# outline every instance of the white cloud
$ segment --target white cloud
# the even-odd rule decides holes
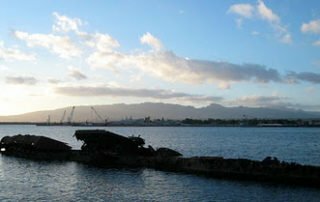
[[[162,43],[155,37],[148,32],[146,33],[140,38],[140,41],[142,44],[146,44],[150,46],[155,50],[158,51],[162,49],[163,47]]]
[[[90,47],[95,48],[100,52],[109,52],[113,50],[114,48],[118,48],[120,45],[118,41],[110,36],[111,35],[98,33],[92,34],[83,33],[80,35],[85,41],[86,45],[87,45]]]
[[[307,33],[320,34],[320,19],[316,19],[318,20],[313,20],[307,23],[303,23],[301,27],[301,30],[303,33]],[[312,45],[316,46],[320,46],[320,40],[319,40],[312,42]]]
[[[309,33],[320,34],[320,19],[316,20],[313,20],[308,23],[303,23],[301,27],[301,31],[304,33]]]
[[[36,47],[36,46],[45,48],[58,55],[59,57],[64,58],[76,57],[81,55],[81,49],[76,46],[71,40],[68,36],[61,36],[50,34],[30,34],[26,32],[18,31],[14,31],[14,36],[19,39],[26,42],[27,46],[32,47]]]
[[[177,56],[175,53],[164,50],[160,51],[156,51],[140,53],[129,55],[122,54],[121,57],[118,57],[113,61],[112,65],[116,65],[119,67],[127,66],[130,67],[135,67],[141,70],[141,71],[149,73],[164,80],[173,82],[177,81],[187,83],[217,83],[221,88],[223,82],[226,88],[230,87],[229,82],[251,81],[261,82],[280,81],[280,74],[275,69],[269,69],[263,66],[251,64],[247,64],[239,65],[226,62],[222,62],[199,60],[194,60]],[[151,35],[153,39],[161,44],[160,40]],[[107,62],[108,54],[106,60],[100,59]],[[120,63],[117,65],[117,59]]]
[[[4,42],[0,41],[0,60],[3,59],[3,60],[12,61],[18,60],[25,61],[34,61],[36,58],[34,54],[25,53],[16,48],[7,48],[4,46]]]
[[[86,60],[89,65],[94,68],[100,68],[109,69],[117,72],[119,67],[120,69],[122,64],[125,65],[127,56],[119,52],[113,52],[115,51],[108,52],[104,52],[96,51],[89,55],[89,56]]]
[[[235,4],[231,6],[230,7],[228,11],[228,13],[232,13],[237,14],[243,17],[247,18],[251,18],[253,16],[254,8],[251,4]]]
[[[81,20],[77,18],[70,18],[64,15],[62,15],[56,12],[54,12],[53,15],[55,18],[55,22],[53,26],[52,27],[53,31],[60,32],[67,32],[72,31],[79,32],[79,27],[83,24]]]
[[[222,62],[199,60],[185,59],[187,58],[180,57],[169,51],[153,51],[151,52],[146,52],[134,54],[108,53],[96,52],[89,57],[87,61],[91,65],[96,68],[103,68],[111,70],[118,70],[133,67],[167,81],[174,82],[176,81],[186,83],[219,83],[223,82],[227,83],[232,82],[250,81],[261,82],[280,81],[280,74],[274,69],[269,69],[261,65],[249,64],[238,65],[226,62]]]
[[[259,0],[258,3],[257,7],[257,11],[260,17],[270,23],[271,27],[272,26],[276,33],[276,35],[280,41],[280,42],[288,44],[292,43],[292,39],[291,35],[287,29],[284,25],[282,25],[280,17],[276,14],[269,8],[266,6],[262,0]]]
[[[243,18],[259,18],[269,23],[274,30],[276,34],[275,34],[279,41],[283,43],[288,44],[292,43],[292,37],[290,33],[286,27],[281,22],[281,21],[280,17],[269,8],[268,8],[262,0],[258,0],[258,1],[257,5],[245,4],[237,4],[231,5],[228,11],[238,15]],[[241,26],[243,22],[238,19],[236,21],[238,28],[239,26],[239,21]]]
[[[266,6],[262,0],[259,0],[258,2],[257,9],[259,16],[263,19],[268,21],[272,23],[280,23],[280,19],[279,16],[274,13],[271,9]]]
[[[210,83],[233,82],[249,81],[262,82],[279,81],[280,79],[279,73],[274,69],[269,69],[261,65],[249,64],[245,64],[241,65],[224,62],[197,60],[187,60],[172,53],[174,52],[164,51],[162,52],[152,53],[139,55],[134,58],[137,67],[147,72],[149,72],[163,79],[170,81],[178,81],[188,83]]]
[[[310,72],[303,72],[299,73],[295,72],[291,72],[285,75],[281,75],[276,69],[270,68],[257,64],[235,64],[226,62],[203,60],[195,60],[178,56],[174,53],[166,50],[139,52],[128,54],[114,51],[104,52],[97,50],[88,57],[87,61],[89,65],[95,68],[101,68],[110,70],[115,72],[126,71],[133,68],[137,69],[144,73],[147,73],[166,81],[173,82],[178,82],[194,84],[213,83],[222,89],[229,89],[231,84],[237,82],[247,82],[266,83],[270,82],[291,83],[296,83],[300,81],[315,83],[320,83],[318,74]],[[153,36],[153,38],[161,44],[160,40]]]

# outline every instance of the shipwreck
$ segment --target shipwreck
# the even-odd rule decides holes
[[[76,139],[83,142],[83,144],[80,150],[72,150],[68,144],[44,136],[26,135],[5,136],[0,140],[0,150],[2,155],[12,156],[37,160],[56,161],[73,161],[86,164],[103,167],[138,168],[151,168],[166,171],[190,173],[200,175],[217,178],[239,180],[250,180],[275,183],[310,186],[320,188],[320,167],[316,166],[302,165],[295,163],[282,162],[274,157],[267,157],[261,161],[245,159],[226,159],[222,157],[184,157],[177,151],[167,148],[161,148],[155,149],[151,146],[145,147],[145,143],[144,139],[138,136],[125,137],[109,131],[101,130],[77,130],[74,135]]]

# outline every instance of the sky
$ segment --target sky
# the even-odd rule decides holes
[[[202,107],[213,103],[231,106],[265,107],[297,109],[320,112],[320,1],[316,0],[242,0],[238,1],[228,0],[221,1],[203,0],[197,1],[183,0],[112,0],[108,1],[98,0],[89,1],[81,0],[47,0],[11,1],[0,0],[0,85],[2,89],[0,95],[0,115],[9,115],[77,105],[99,105],[121,103],[161,102]]]

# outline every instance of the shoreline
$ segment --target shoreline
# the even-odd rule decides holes
[[[88,125],[80,123],[68,124],[50,124],[34,122],[0,122],[0,125],[32,125],[42,127],[59,127],[57,126],[64,127],[205,127],[228,127],[233,128],[231,127],[238,128],[320,128],[320,125],[214,125],[196,124],[172,125],[150,124],[151,125],[145,124],[106,124],[108,125],[102,124],[88,124]]]

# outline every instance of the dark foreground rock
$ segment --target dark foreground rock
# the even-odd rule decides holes
[[[1,153],[5,155],[40,160],[50,160],[73,161],[101,167],[131,167],[152,168],[167,171],[182,172],[207,176],[216,178],[246,180],[265,181],[277,183],[285,183],[295,185],[311,186],[320,188],[320,167],[314,166],[301,165],[296,163],[281,162],[276,158],[267,157],[261,161],[257,161],[245,159],[225,159],[221,157],[198,157],[184,158],[180,153],[168,148],[160,148],[156,150],[149,146],[144,148],[144,140],[139,137],[124,137],[108,131],[100,130],[80,130],[75,132],[75,137],[84,143],[81,150],[71,150],[67,144],[53,139],[40,136],[21,135],[3,138],[0,143],[1,149]]]

